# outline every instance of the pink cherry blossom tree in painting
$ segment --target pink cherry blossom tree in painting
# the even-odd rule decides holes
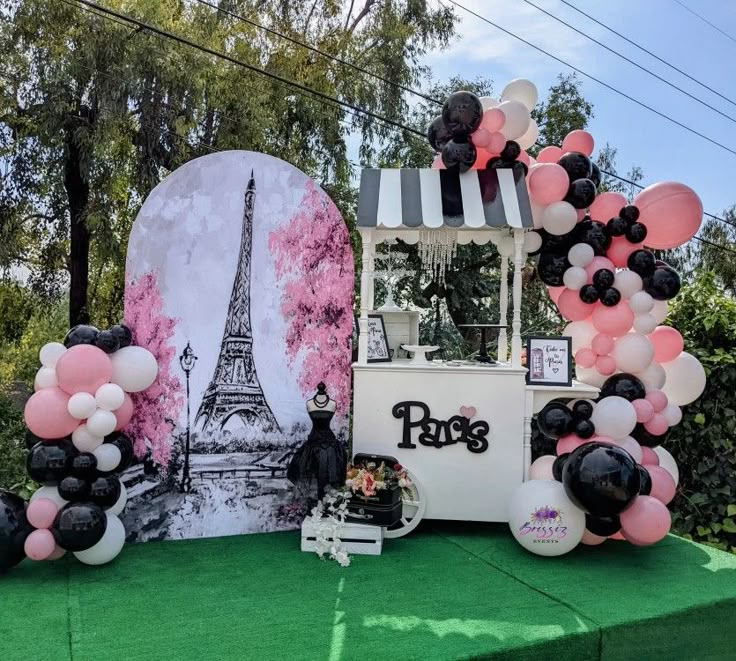
[[[330,396],[337,402],[337,415],[344,415],[350,406],[350,385],[353,289],[354,270],[348,230],[338,210],[329,198],[310,180],[295,215],[286,224],[269,234],[269,248],[273,254],[276,273],[282,289],[282,312],[287,322],[286,351],[291,366],[301,359],[301,369],[298,379],[299,387],[305,396],[313,392],[320,381],[326,383]]]
[[[142,458],[150,449],[152,461],[161,467],[168,463],[171,451],[171,433],[177,422],[184,401],[181,382],[171,369],[177,351],[171,342],[177,321],[163,313],[162,301],[155,272],[145,274],[127,285],[125,293],[125,324],[133,331],[133,343],[151,351],[156,358],[159,368],[157,379],[152,386],[140,393],[131,393],[134,405],[134,414],[129,425],[123,430],[133,439],[136,457]]]

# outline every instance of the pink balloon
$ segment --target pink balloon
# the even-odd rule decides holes
[[[586,443],[590,442],[590,439],[583,439],[574,434],[569,434],[560,438],[556,446],[556,452],[557,456],[571,452]]]
[[[659,466],[659,457],[656,452],[652,449],[647,447],[642,447],[642,459],[641,464],[648,468],[651,466]]]
[[[577,209],[576,212],[577,217],[577,221],[579,222],[583,220],[587,214],[585,209]]]
[[[665,434],[669,428],[666,418],[660,413],[655,413],[650,420],[644,423],[644,428],[651,434],[658,436]]]
[[[539,165],[528,177],[527,180],[530,197],[532,202],[539,205],[545,206],[557,201],[561,201],[567,193],[570,184],[567,172],[560,165],[549,163]]]
[[[653,407],[655,413],[659,413],[665,409],[668,403],[668,399],[665,393],[660,390],[651,390],[646,393],[645,399],[651,403]]]
[[[582,130],[573,130],[564,138],[561,147],[563,152],[578,152],[582,153],[586,156],[590,156],[592,154],[594,147],[594,141],[592,135],[586,131]]]
[[[592,317],[592,321],[594,326],[598,332],[608,334],[614,337],[619,337],[624,335],[631,329],[634,319],[634,315],[627,302],[621,301],[617,305],[610,307],[599,304],[595,305]]]
[[[551,300],[556,304],[561,294],[567,287],[562,286],[558,287],[549,287],[548,285],[547,290]]]
[[[599,333],[593,338],[591,346],[594,352],[598,355],[608,355],[613,351],[615,344],[614,338],[607,334]]]
[[[28,558],[32,560],[39,561],[46,560],[52,555],[56,548],[56,543],[53,535],[49,530],[42,529],[38,530],[34,530],[26,539],[24,547],[25,552]]]
[[[487,147],[490,141],[490,137],[492,132],[485,128],[481,126],[476,131],[472,133],[470,137],[473,144],[477,147]]]
[[[668,471],[660,466],[647,466],[646,468],[652,480],[652,486],[650,495],[660,501],[665,505],[669,504],[675,496],[676,490],[676,485],[674,480]]]
[[[636,412],[638,423],[647,423],[655,414],[652,404],[646,399],[638,399],[631,402]]]
[[[590,368],[594,366],[596,362],[597,356],[593,350],[589,348],[580,348],[575,354],[574,358],[576,365],[586,368]]]
[[[109,357],[103,350],[91,345],[77,345],[70,348],[60,356],[56,366],[56,372],[59,386],[62,390],[71,395],[80,392],[86,392],[94,394],[101,385],[109,382],[112,376],[112,365]]]
[[[476,159],[471,169],[480,170],[485,169],[489,159],[495,156],[491,152],[484,148],[476,148]]]
[[[431,167],[431,169],[446,169],[443,161],[442,160],[441,155],[436,155],[433,160]]]
[[[506,119],[505,115],[502,110],[496,108],[492,108],[487,110],[483,113],[483,117],[480,124],[480,127],[486,129],[491,133],[498,132],[504,126]]]
[[[674,328],[666,326],[659,326],[648,336],[654,348],[654,360],[659,363],[665,363],[674,360],[684,350],[684,341],[681,334]]]
[[[537,157],[537,163],[552,163],[556,164],[564,153],[560,147],[554,146],[548,146],[541,149]]]
[[[530,166],[530,158],[526,151],[522,150],[516,160],[523,163],[528,167]]]
[[[630,454],[636,463],[640,463],[643,455],[641,445],[632,436],[628,436],[623,439],[614,441],[616,445],[620,447]]]
[[[55,502],[47,498],[39,498],[29,503],[26,512],[27,520],[34,528],[41,529],[47,529],[51,527],[58,513],[59,509]]]
[[[608,376],[612,375],[616,370],[616,363],[615,359],[611,356],[598,356],[595,363],[595,368],[601,375]]]
[[[46,560],[51,561],[57,560],[61,558],[66,554],[66,550],[62,548],[57,545],[55,549],[52,553]]]
[[[42,389],[33,394],[27,402],[24,411],[24,418],[26,425],[31,432],[43,439],[53,439],[65,437],[72,433],[81,422],[72,417],[67,410],[69,396],[58,387]]]
[[[557,306],[561,315],[566,319],[572,321],[581,321],[587,319],[592,313],[594,306],[582,301],[578,291],[565,288],[565,289],[559,296],[557,302]]]
[[[595,256],[591,262],[585,267],[585,270],[588,275],[588,283],[592,283],[593,276],[598,270],[605,269],[612,271],[615,275],[615,267],[612,261],[605,257],[599,256]]]
[[[113,412],[117,420],[117,424],[114,430],[118,431],[125,427],[130,421],[134,412],[134,405],[132,399],[128,393],[125,393],[123,405]]]
[[[642,243],[636,244],[630,243],[625,236],[620,237],[613,237],[610,245],[606,252],[607,257],[611,260],[614,265],[620,268],[626,268],[629,256],[635,251],[642,248]]]
[[[596,546],[601,544],[606,541],[607,538],[596,535],[592,533],[586,529],[581,540],[581,543],[590,546]]]
[[[599,221],[605,224],[612,218],[617,216],[622,208],[628,204],[627,200],[622,194],[614,192],[602,192],[596,196],[594,202],[591,204],[589,212],[592,219]]]
[[[490,134],[489,142],[486,148],[487,148],[489,152],[495,155],[499,154],[504,149],[506,142],[506,138],[502,133],[498,132],[494,132]]]
[[[644,242],[646,246],[657,249],[670,249],[684,244],[695,235],[701,224],[703,215],[702,202],[696,193],[686,185],[674,182],[660,182],[646,188],[634,198],[633,203],[640,211],[639,221],[647,227],[647,236]]]
[[[618,541],[626,541],[626,539],[623,535],[621,531],[618,532],[613,534],[614,535],[609,536],[609,540],[610,539]]]
[[[671,527],[671,517],[668,509],[662,502],[651,496],[637,496],[629,507],[620,514],[620,520],[624,536],[628,539],[629,537],[643,545],[653,544],[665,537]]]

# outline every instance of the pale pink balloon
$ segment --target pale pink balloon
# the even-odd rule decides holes
[[[583,439],[574,434],[569,434],[560,438],[556,446],[556,452],[557,456],[571,452],[586,443],[590,442],[590,439]]]
[[[641,445],[635,439],[630,436],[628,436],[622,439],[614,441],[615,445],[623,449],[630,454],[636,463],[641,463],[643,455]]]
[[[42,529],[32,531],[26,539],[24,547],[26,556],[31,560],[40,561],[48,559],[53,553],[56,547],[56,543],[53,534],[48,530]]]
[[[620,520],[623,534],[627,539],[630,537],[643,545],[653,544],[664,538],[669,531],[671,524],[671,517],[668,509],[662,502],[651,496],[637,496],[629,507],[620,514]]]
[[[441,155],[436,155],[433,160],[432,164],[431,165],[431,169],[446,169],[443,161],[442,160]]]
[[[595,305],[592,317],[592,321],[594,326],[598,332],[608,334],[614,337],[619,337],[626,334],[631,328],[634,320],[634,315],[627,302],[621,301],[617,305],[609,307],[601,304]]]
[[[613,337],[603,333],[598,333],[593,339],[591,345],[594,352],[598,355],[609,355],[613,350],[615,345],[615,341]]]
[[[637,399],[631,402],[637,414],[637,423],[644,423],[652,419],[655,413],[651,402],[645,399]]]
[[[642,446],[642,459],[641,464],[648,468],[651,466],[659,466],[659,457],[656,452],[652,449],[647,447]]]
[[[613,237],[610,245],[606,252],[606,256],[611,260],[614,265],[620,268],[626,268],[629,256],[635,251],[642,248],[643,243],[633,244],[628,241],[625,236],[620,237]]]
[[[86,392],[94,394],[99,387],[109,382],[112,377],[112,365],[109,357],[103,350],[91,345],[77,345],[70,348],[60,356],[56,366],[56,372],[59,386],[62,390],[71,395],[80,392]]]
[[[498,132],[493,132],[490,136],[488,144],[486,148],[491,154],[496,155],[500,154],[504,148],[506,143],[506,138],[502,133]]]
[[[616,270],[612,261],[606,257],[599,256],[595,256],[591,262],[585,267],[585,270],[588,275],[588,282],[592,283],[593,276],[598,270],[605,269],[612,271],[615,275]]]
[[[583,130],[573,130],[564,138],[561,147],[563,152],[578,152],[582,153],[586,156],[590,156],[592,154],[594,147],[594,140],[591,134]]]
[[[472,133],[470,137],[473,144],[477,147],[487,147],[490,141],[490,137],[492,132],[485,128],[481,126],[476,131]]]
[[[672,501],[676,492],[676,485],[674,479],[668,471],[660,466],[647,466],[646,468],[652,480],[652,487],[649,495],[657,499],[666,505]]]
[[[626,541],[626,539],[623,535],[621,531],[618,532],[613,534],[614,535],[609,536],[609,540],[610,539],[618,541]]]
[[[546,163],[538,166],[528,177],[527,180],[530,197],[532,202],[539,205],[548,205],[554,202],[563,200],[568,190],[570,184],[567,172],[559,165],[550,163]]]
[[[660,413],[655,413],[648,421],[644,423],[644,428],[651,434],[658,436],[665,434],[669,428],[666,418]]]
[[[557,301],[557,305],[560,313],[565,319],[572,321],[582,321],[588,318],[593,311],[594,305],[583,302],[581,299],[578,291],[565,288],[565,289],[560,295]]]
[[[627,200],[622,194],[614,192],[602,192],[596,196],[594,201],[590,207],[589,213],[592,219],[599,221],[605,224],[612,218],[617,216],[622,208],[628,204]]]
[[[491,133],[498,132],[504,126],[506,119],[505,115],[502,110],[496,108],[492,108],[485,111],[481,120],[480,127],[486,129]]]
[[[564,153],[560,147],[554,146],[548,146],[541,149],[537,157],[537,163],[552,163],[556,164]]]
[[[519,155],[517,159],[517,161],[524,163],[528,168],[530,165],[530,158],[526,151],[522,150]]]
[[[596,353],[590,348],[581,348],[575,353],[574,358],[576,365],[587,368],[591,368],[595,365],[597,357]]]
[[[590,546],[596,546],[601,544],[606,541],[607,538],[596,535],[592,533],[586,529],[581,540],[581,543]]]
[[[612,375],[616,370],[616,363],[615,359],[611,356],[598,356],[595,363],[595,368],[601,375],[608,376]]]
[[[26,515],[28,521],[34,528],[41,529],[47,529],[51,527],[58,513],[59,509],[57,505],[53,500],[46,498],[38,498],[28,504]]]
[[[66,550],[62,548],[57,545],[55,549],[52,553],[46,560],[51,561],[57,560],[61,558],[66,554]]]
[[[664,363],[672,361],[680,355],[684,348],[684,341],[681,334],[674,328],[666,326],[658,326],[648,337],[654,348],[654,360],[659,363]]]
[[[616,442],[611,438],[606,436],[598,435],[594,436],[586,441],[587,442],[603,443],[604,444],[616,445]]]
[[[670,249],[684,244],[696,234],[702,222],[703,208],[701,200],[693,190],[684,184],[673,182],[660,182],[646,188],[634,198],[633,203],[640,211],[639,221],[647,227],[647,236],[644,242],[646,246],[657,249]]]
[[[26,425],[32,433],[44,439],[53,439],[60,438],[70,435],[81,422],[69,414],[67,407],[69,395],[57,387],[42,389],[32,395],[25,405],[24,418]]]
[[[655,413],[659,413],[665,409],[668,404],[668,399],[665,393],[660,390],[651,390],[646,393],[645,399],[651,403]]]
[[[562,292],[567,288],[563,286],[557,287],[549,287],[548,285],[547,290],[551,300],[556,304],[557,304],[559,298]]]
[[[134,412],[134,405],[132,399],[128,393],[125,393],[123,405],[113,412],[116,418],[117,422],[115,430],[118,431],[125,427],[130,421]]]

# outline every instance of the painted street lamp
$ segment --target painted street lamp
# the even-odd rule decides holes
[[[180,492],[185,493],[191,491],[190,460],[190,373],[194,369],[197,358],[188,342],[179,359],[182,370],[185,372],[186,380],[186,404],[187,410],[185,452],[184,464],[180,486]]]

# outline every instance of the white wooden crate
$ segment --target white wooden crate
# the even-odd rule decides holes
[[[352,554],[380,555],[382,551],[383,533],[383,527],[351,523],[345,523],[342,527],[340,537],[343,549]],[[305,552],[314,552],[316,548],[316,534],[314,525],[306,520],[302,525],[301,544],[301,550]]]

